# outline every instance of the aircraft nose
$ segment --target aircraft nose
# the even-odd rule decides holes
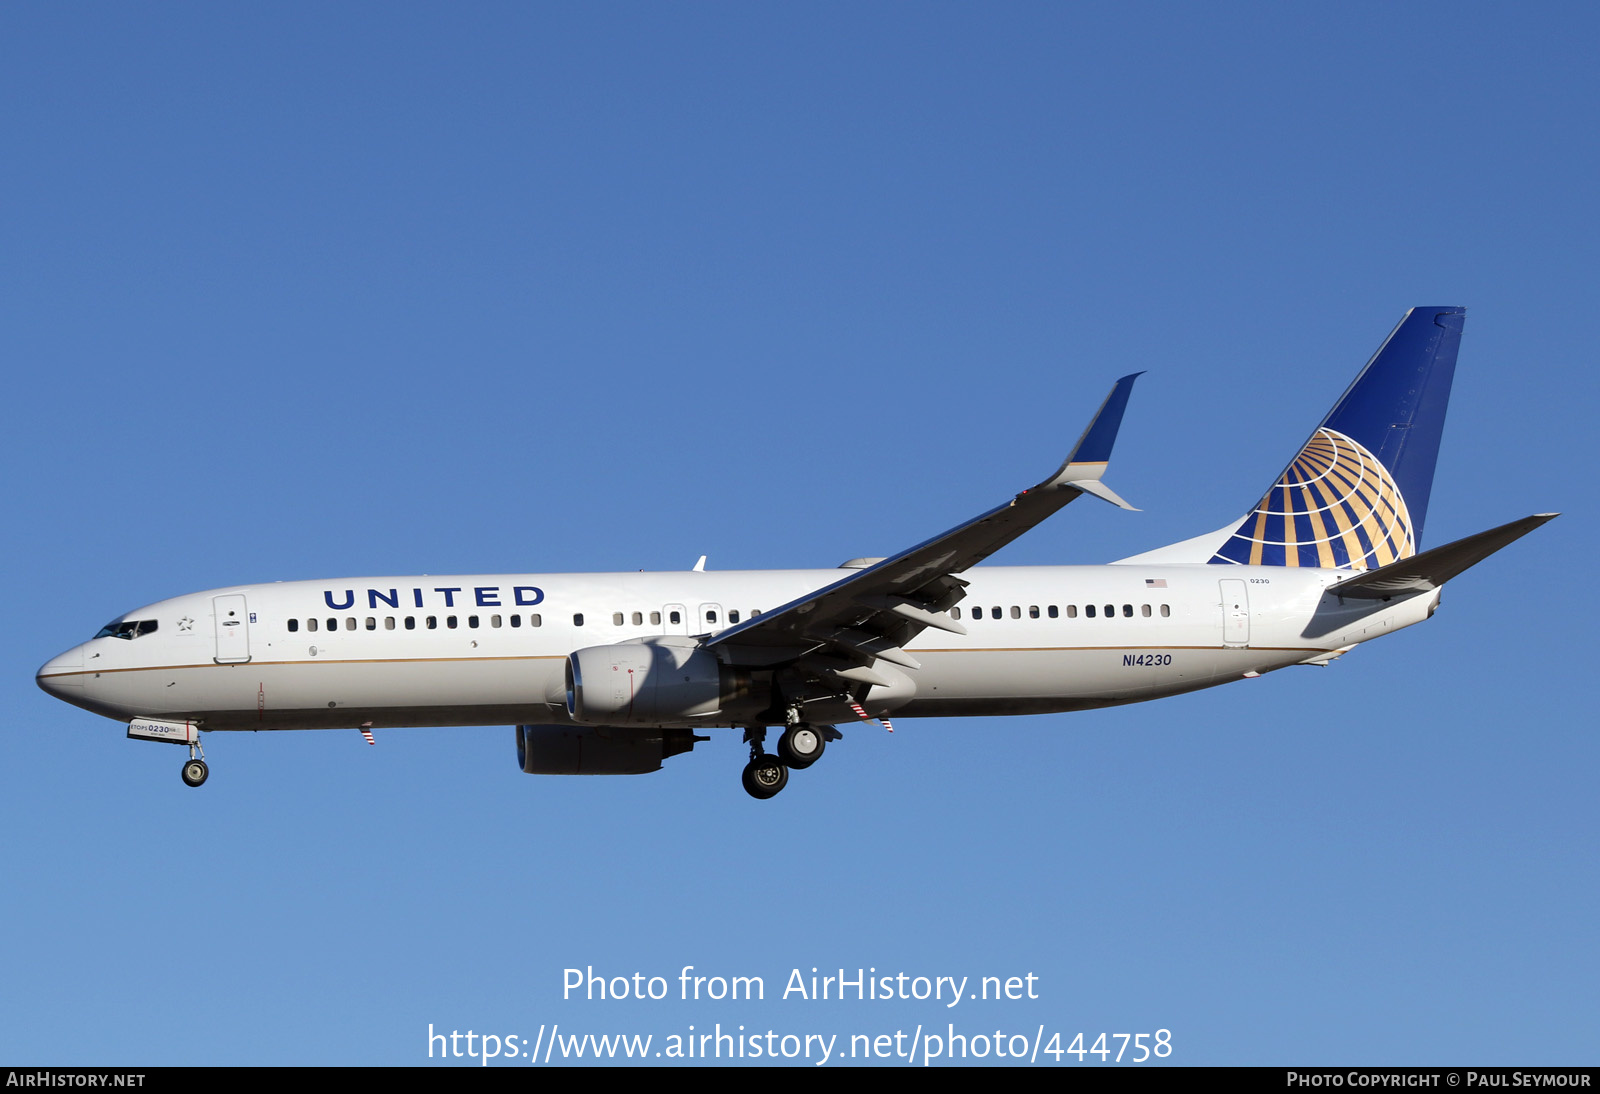
[[[44,691],[59,698],[70,699],[82,695],[85,680],[83,647],[80,645],[50,660],[37,671],[36,682]]]

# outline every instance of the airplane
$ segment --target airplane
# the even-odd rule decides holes
[[[1427,551],[1419,547],[1466,312],[1458,307],[1411,308],[1252,510],[1214,532],[1100,566],[979,566],[982,561],[1082,495],[1133,508],[1102,482],[1137,373],[1119,379],[1060,468],[1047,479],[968,521],[888,558],[856,558],[835,569],[709,572],[703,564],[678,572],[360,578],[231,586],[163,600],[120,616],[37,672],[45,692],[127,725],[127,738],[188,746],[181,779],[194,788],[208,779],[201,734],[241,730],[359,729],[366,738],[387,727],[513,724],[519,768],[529,774],[641,774],[711,738],[700,730],[740,729],[750,754],[741,779],[751,797],[770,799],[842,737],[838,724],[915,717],[1044,714],[1099,708],[1176,695],[1296,665],[1326,665],[1354,647],[1433,616],[1445,582],[1557,515],[1538,513]],[[774,753],[765,749],[768,730],[781,728]]]

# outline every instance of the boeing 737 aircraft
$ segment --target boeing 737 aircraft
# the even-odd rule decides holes
[[[244,585],[172,598],[129,612],[39,670],[37,681],[50,695],[127,724],[127,737],[189,746],[182,780],[195,787],[207,780],[201,733],[233,730],[358,729],[368,736],[386,727],[515,724],[518,765],[529,774],[641,774],[694,747],[710,728],[741,729],[750,753],[742,781],[751,796],[769,799],[841,737],[835,723],[920,716],[993,716],[1082,710],[1176,695],[1298,664],[1325,665],[1356,645],[1431,617],[1446,581],[1555,516],[1539,513],[1428,551],[1419,548],[1465,314],[1460,307],[1419,307],[1409,311],[1253,509],[1215,532],[1102,566],[979,567],[979,563],[1084,493],[1130,509],[1102,480],[1135,376],[1119,379],[1061,468],[1043,482],[969,521],[889,558],[856,559],[832,570],[391,577]],[[782,727],[774,754],[764,749],[768,727]]]

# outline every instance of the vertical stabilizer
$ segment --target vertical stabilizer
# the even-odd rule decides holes
[[[1463,308],[1419,307],[1408,312],[1267,493],[1209,560],[1216,563],[1368,569],[1414,555],[1420,542],[1464,321]]]
[[[1365,569],[1376,568],[1414,555],[1419,548],[1464,321],[1463,307],[1416,307],[1407,313],[1252,511],[1218,532],[1123,560]]]

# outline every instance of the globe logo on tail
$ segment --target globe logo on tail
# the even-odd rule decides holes
[[[1216,563],[1366,569],[1379,567],[1415,554],[1415,539],[1406,504],[1389,472],[1369,450],[1345,434],[1325,427],[1319,428],[1276,483],[1210,561]]]

